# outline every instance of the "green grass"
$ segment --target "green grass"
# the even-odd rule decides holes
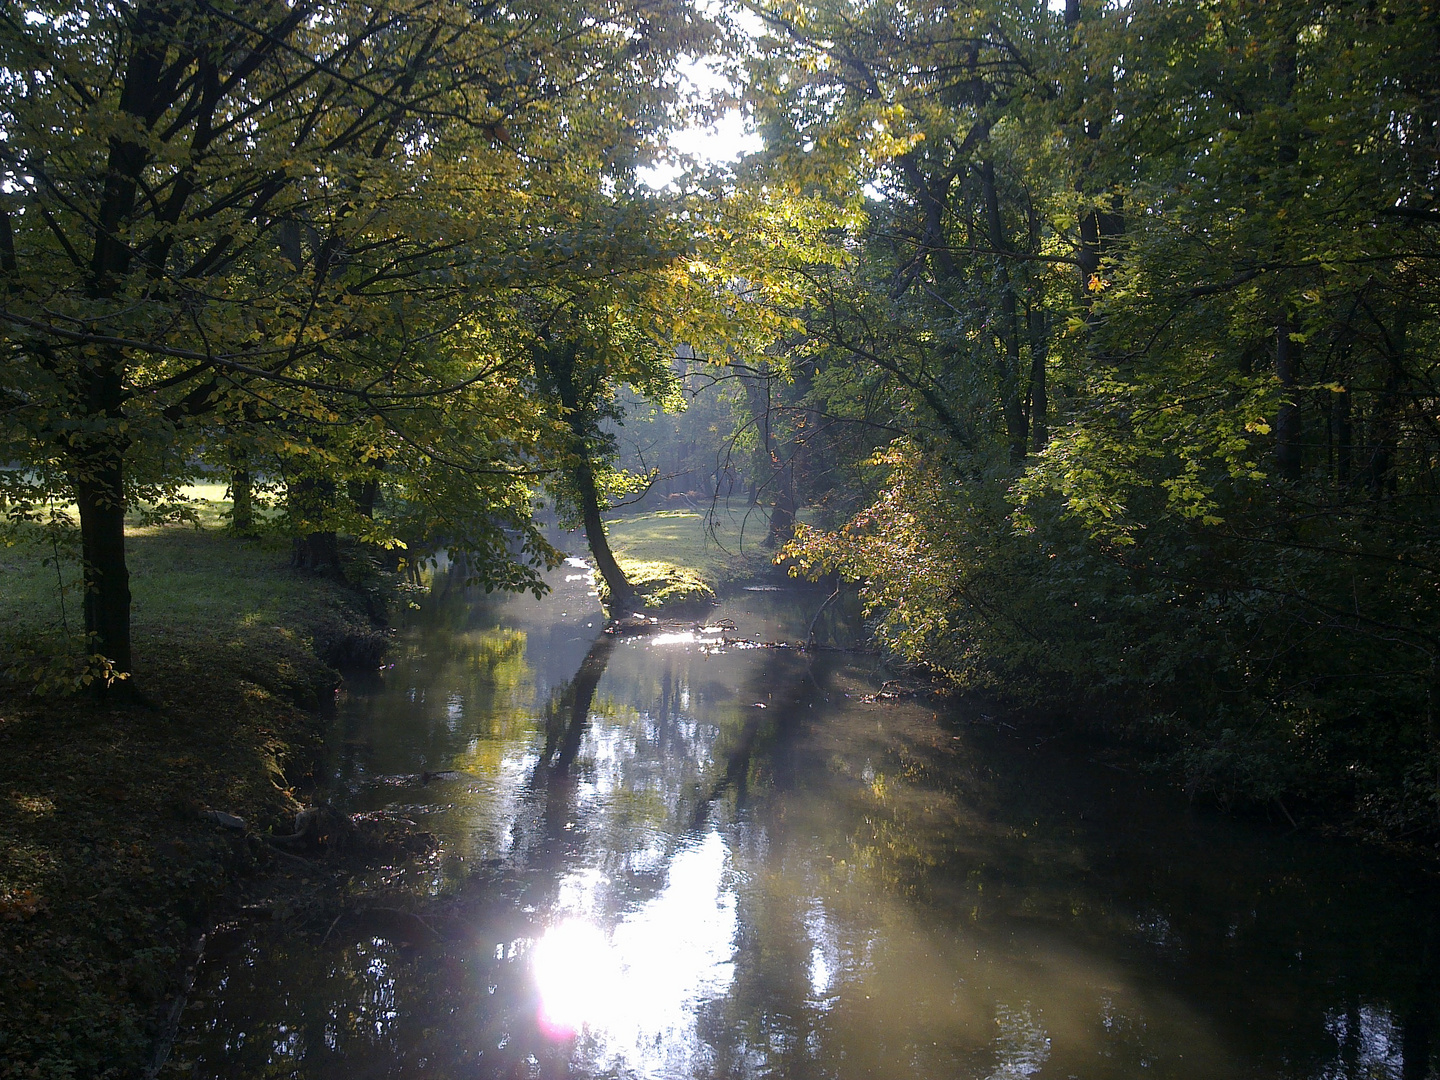
[[[287,547],[279,541],[239,539],[214,528],[169,525],[127,528],[127,560],[131,577],[133,631],[139,644],[200,635],[207,643],[224,645],[248,640],[260,628],[323,621],[327,611],[343,612],[348,605],[330,581],[289,572]],[[67,622],[71,635],[79,635],[83,595],[77,561],[62,556],[58,576],[51,548],[24,541],[0,550],[0,625],[26,639],[63,635]]]
[[[627,579],[642,599],[645,607],[654,609],[712,605],[717,599],[716,591],[707,581],[691,570],[664,561],[642,561],[617,556]],[[609,605],[609,589],[602,577],[596,582],[602,604]]]
[[[721,505],[713,515],[692,511],[662,511],[610,518],[606,523],[608,538],[620,564],[653,608],[707,600],[737,583],[773,572],[772,552],[760,546],[768,528],[764,512],[740,507],[732,509]]]
[[[235,901],[238,872],[254,865],[256,848],[203,818],[206,808],[238,814],[256,830],[289,828],[297,806],[290,785],[310,767],[324,725],[314,712],[337,678],[315,655],[347,635],[374,634],[352,591],[332,581],[291,572],[284,545],[274,540],[241,540],[218,529],[171,526],[128,529],[134,610],[135,684],[144,701],[38,696],[31,692],[33,665],[15,658],[65,647],[65,620],[75,648],[80,605],[75,564],[62,561],[59,584],[49,548],[25,540],[0,549],[0,668],[0,740],[0,1077],[135,1076],[154,1036],[157,1008],[171,991],[186,941]]]
[[[288,542],[278,538],[237,538],[224,530],[230,505],[224,484],[198,484],[182,489],[198,524],[139,525],[135,514],[127,526],[127,557],[132,595],[132,626],[138,640],[154,634],[162,638],[200,631],[212,641],[217,631],[231,639],[244,639],[258,626],[326,622],[329,611],[346,611],[350,599],[338,597],[333,583],[288,571]],[[31,640],[36,633],[47,638],[79,633],[83,597],[77,552],[44,544],[38,529],[21,529],[7,547],[0,541],[0,634]],[[73,509],[61,507],[59,511],[73,519]]]

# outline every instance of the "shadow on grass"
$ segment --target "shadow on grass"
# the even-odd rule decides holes
[[[291,572],[282,545],[173,526],[132,531],[130,539],[137,684],[147,705],[99,701],[91,696],[37,697],[23,681],[0,682],[0,1033],[0,1075],[50,1077],[134,1075],[150,1045],[160,1004],[172,989],[188,942],[234,897],[236,878],[264,856],[254,834],[273,827],[287,832],[297,807],[294,786],[304,783],[326,726],[319,708],[337,685],[337,673],[316,655],[376,632],[350,592],[334,582]],[[41,552],[21,544],[1,551],[0,608],[10,650],[65,644],[59,587]],[[246,818],[249,834],[227,830],[203,816],[210,809]],[[65,598],[73,643],[79,606],[78,589]]]

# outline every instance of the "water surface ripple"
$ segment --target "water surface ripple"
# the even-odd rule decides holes
[[[194,1077],[856,1077],[1015,1080],[1025,1077],[1350,1080],[1435,1078],[1436,889],[1387,857],[1258,822],[1230,822],[1093,758],[1095,750],[972,710],[864,701],[880,680],[868,656],[726,646],[722,639],[798,640],[824,596],[801,590],[742,593],[716,614],[738,628],[621,639],[606,637],[588,573],[574,563],[555,574],[548,598],[439,597],[400,641],[383,678],[343,702],[326,767],[331,797],[351,810],[392,809],[438,835],[442,846],[431,863],[378,870],[365,885],[406,901],[320,929],[265,924],[199,973],[172,1066]]]

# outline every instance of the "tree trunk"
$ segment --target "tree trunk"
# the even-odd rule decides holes
[[[1006,258],[1009,249],[1000,212],[993,162],[985,158],[980,169],[987,216],[989,243],[995,254],[996,268],[1001,290],[1001,334],[1003,351],[999,371],[1003,418],[1008,438],[1011,464],[1024,462],[1028,447],[1027,422],[1019,391],[1020,341],[1017,300]]]
[[[794,538],[797,504],[792,470],[775,459],[773,463],[777,490],[774,504],[771,510],[768,533],[763,545],[769,548],[779,548]]]
[[[349,496],[357,511],[364,517],[373,519],[379,500],[380,489],[378,477],[372,475],[362,480],[351,480],[347,486]]]
[[[1086,179],[1099,173],[1097,162],[1098,152],[1111,110],[1107,101],[1097,109],[1093,106],[1094,99],[1108,97],[1114,90],[1114,69],[1110,63],[1102,62],[1090,74],[1088,60],[1083,54],[1086,47],[1084,38],[1075,36],[1072,47],[1080,53],[1080,64],[1069,94],[1072,123],[1080,138],[1072,141],[1073,165],[1079,178],[1074,189],[1086,201],[1099,192]],[[1092,286],[1113,243],[1124,231],[1123,202],[1118,194],[1112,194],[1109,212],[1094,204],[1083,207],[1077,221],[1079,240],[1077,260],[1081,305],[1089,309],[1096,294]],[[1073,32],[1087,16],[1080,0],[1065,0],[1065,25]],[[1087,111],[1095,118],[1087,118]]]
[[[635,604],[635,591],[610,549],[604,526],[598,492],[591,463],[583,456],[574,471],[573,477],[581,502],[583,525],[589,547],[609,592],[609,609],[612,617],[627,613]]]
[[[1335,483],[1342,497],[1348,492],[1351,480],[1353,447],[1353,428],[1351,418],[1351,392],[1347,383],[1343,392],[1332,395],[1332,429],[1335,441]]]
[[[299,478],[289,485],[287,497],[291,519],[304,530],[293,538],[291,563],[292,568],[320,573],[338,573],[340,565],[338,539],[334,530],[314,529],[314,525],[323,521],[336,496],[335,481],[311,476]]]
[[[119,672],[129,674],[132,666],[130,619],[131,596],[125,554],[124,518],[125,514],[120,451],[112,451],[76,476],[75,487],[80,519],[85,593],[83,609],[89,650],[106,656]]]
[[[73,479],[81,524],[87,648],[108,658],[118,673],[129,674],[132,667],[130,615],[131,598],[125,548],[124,455],[129,446],[122,435],[97,435],[74,452]],[[87,294],[94,300],[113,298],[130,265],[129,229],[141,172],[149,156],[143,144],[115,135],[110,136],[105,177],[94,223],[94,242],[87,271]],[[163,17],[155,6],[137,12],[134,53],[129,57],[119,107],[143,125],[152,106],[166,58],[164,47],[155,45],[148,30]],[[95,357],[93,366],[87,365],[77,394],[89,419],[102,420],[107,426],[123,419],[125,362],[122,351],[112,350]]]
[[[1039,454],[1048,444],[1047,340],[1048,330],[1044,310],[1032,307],[1028,315],[1031,355],[1030,390],[1030,450]]]
[[[605,531],[600,498],[591,457],[590,440],[596,425],[594,417],[595,404],[590,395],[584,395],[576,377],[577,358],[574,343],[551,343],[535,352],[537,371],[552,385],[565,411],[565,420],[570,432],[570,449],[574,460],[570,477],[579,500],[584,531],[598,570],[605,582],[610,595],[609,608],[612,618],[633,609],[636,592],[611,552]]]
[[[338,572],[340,563],[337,534],[332,531],[318,531],[294,538],[292,542],[292,553],[291,562],[292,568],[320,573],[332,574]]]
[[[1394,478],[1393,472],[1398,445],[1398,424],[1402,403],[1403,375],[1396,364],[1392,369],[1374,407],[1369,412],[1366,443],[1367,455],[1366,464],[1357,478],[1375,499],[1384,498],[1392,487]]]
[[[771,548],[781,546],[793,537],[797,503],[792,470],[782,461],[771,421],[772,413],[767,366],[762,366],[756,378],[742,378],[752,416],[756,426],[758,447],[756,452],[757,472],[765,469],[768,473],[763,482],[757,474],[753,482],[750,506],[759,503],[759,491],[765,487],[773,492],[768,531],[763,545]]]
[[[232,475],[230,483],[230,492],[232,500],[232,508],[230,524],[232,531],[241,535],[247,535],[254,531],[253,479],[247,464],[238,464]]]
[[[85,595],[83,605],[88,652],[105,655],[119,673],[129,674],[132,667],[130,615],[131,600],[125,545],[124,455],[128,446],[124,436],[109,432],[99,432],[70,447],[72,457],[71,476],[80,518]],[[123,357],[113,352],[102,355],[84,376],[78,396],[84,403],[87,417],[108,426],[123,418]]]
[[[357,481],[350,485],[350,500],[356,505],[356,509],[364,517],[374,518],[374,509],[380,500],[380,481],[373,477],[368,480]]]

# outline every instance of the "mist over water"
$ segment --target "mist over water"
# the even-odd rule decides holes
[[[724,640],[800,641],[825,596],[803,588],[741,592],[706,621],[734,620],[737,631],[680,629],[652,638],[607,638],[588,572],[573,564],[556,571],[548,598],[450,596],[433,599],[393,650],[391,669],[343,702],[325,767],[331,797],[348,809],[398,811],[440,838],[439,854],[420,867],[374,870],[364,884],[380,897],[328,929],[266,924],[201,971],[176,1051],[198,1077],[809,1077],[1352,1078],[1433,1076],[1437,891],[1384,857],[1259,822],[1229,821],[1095,758],[1094,748],[977,708],[864,701],[886,677],[867,654],[739,647]]]

